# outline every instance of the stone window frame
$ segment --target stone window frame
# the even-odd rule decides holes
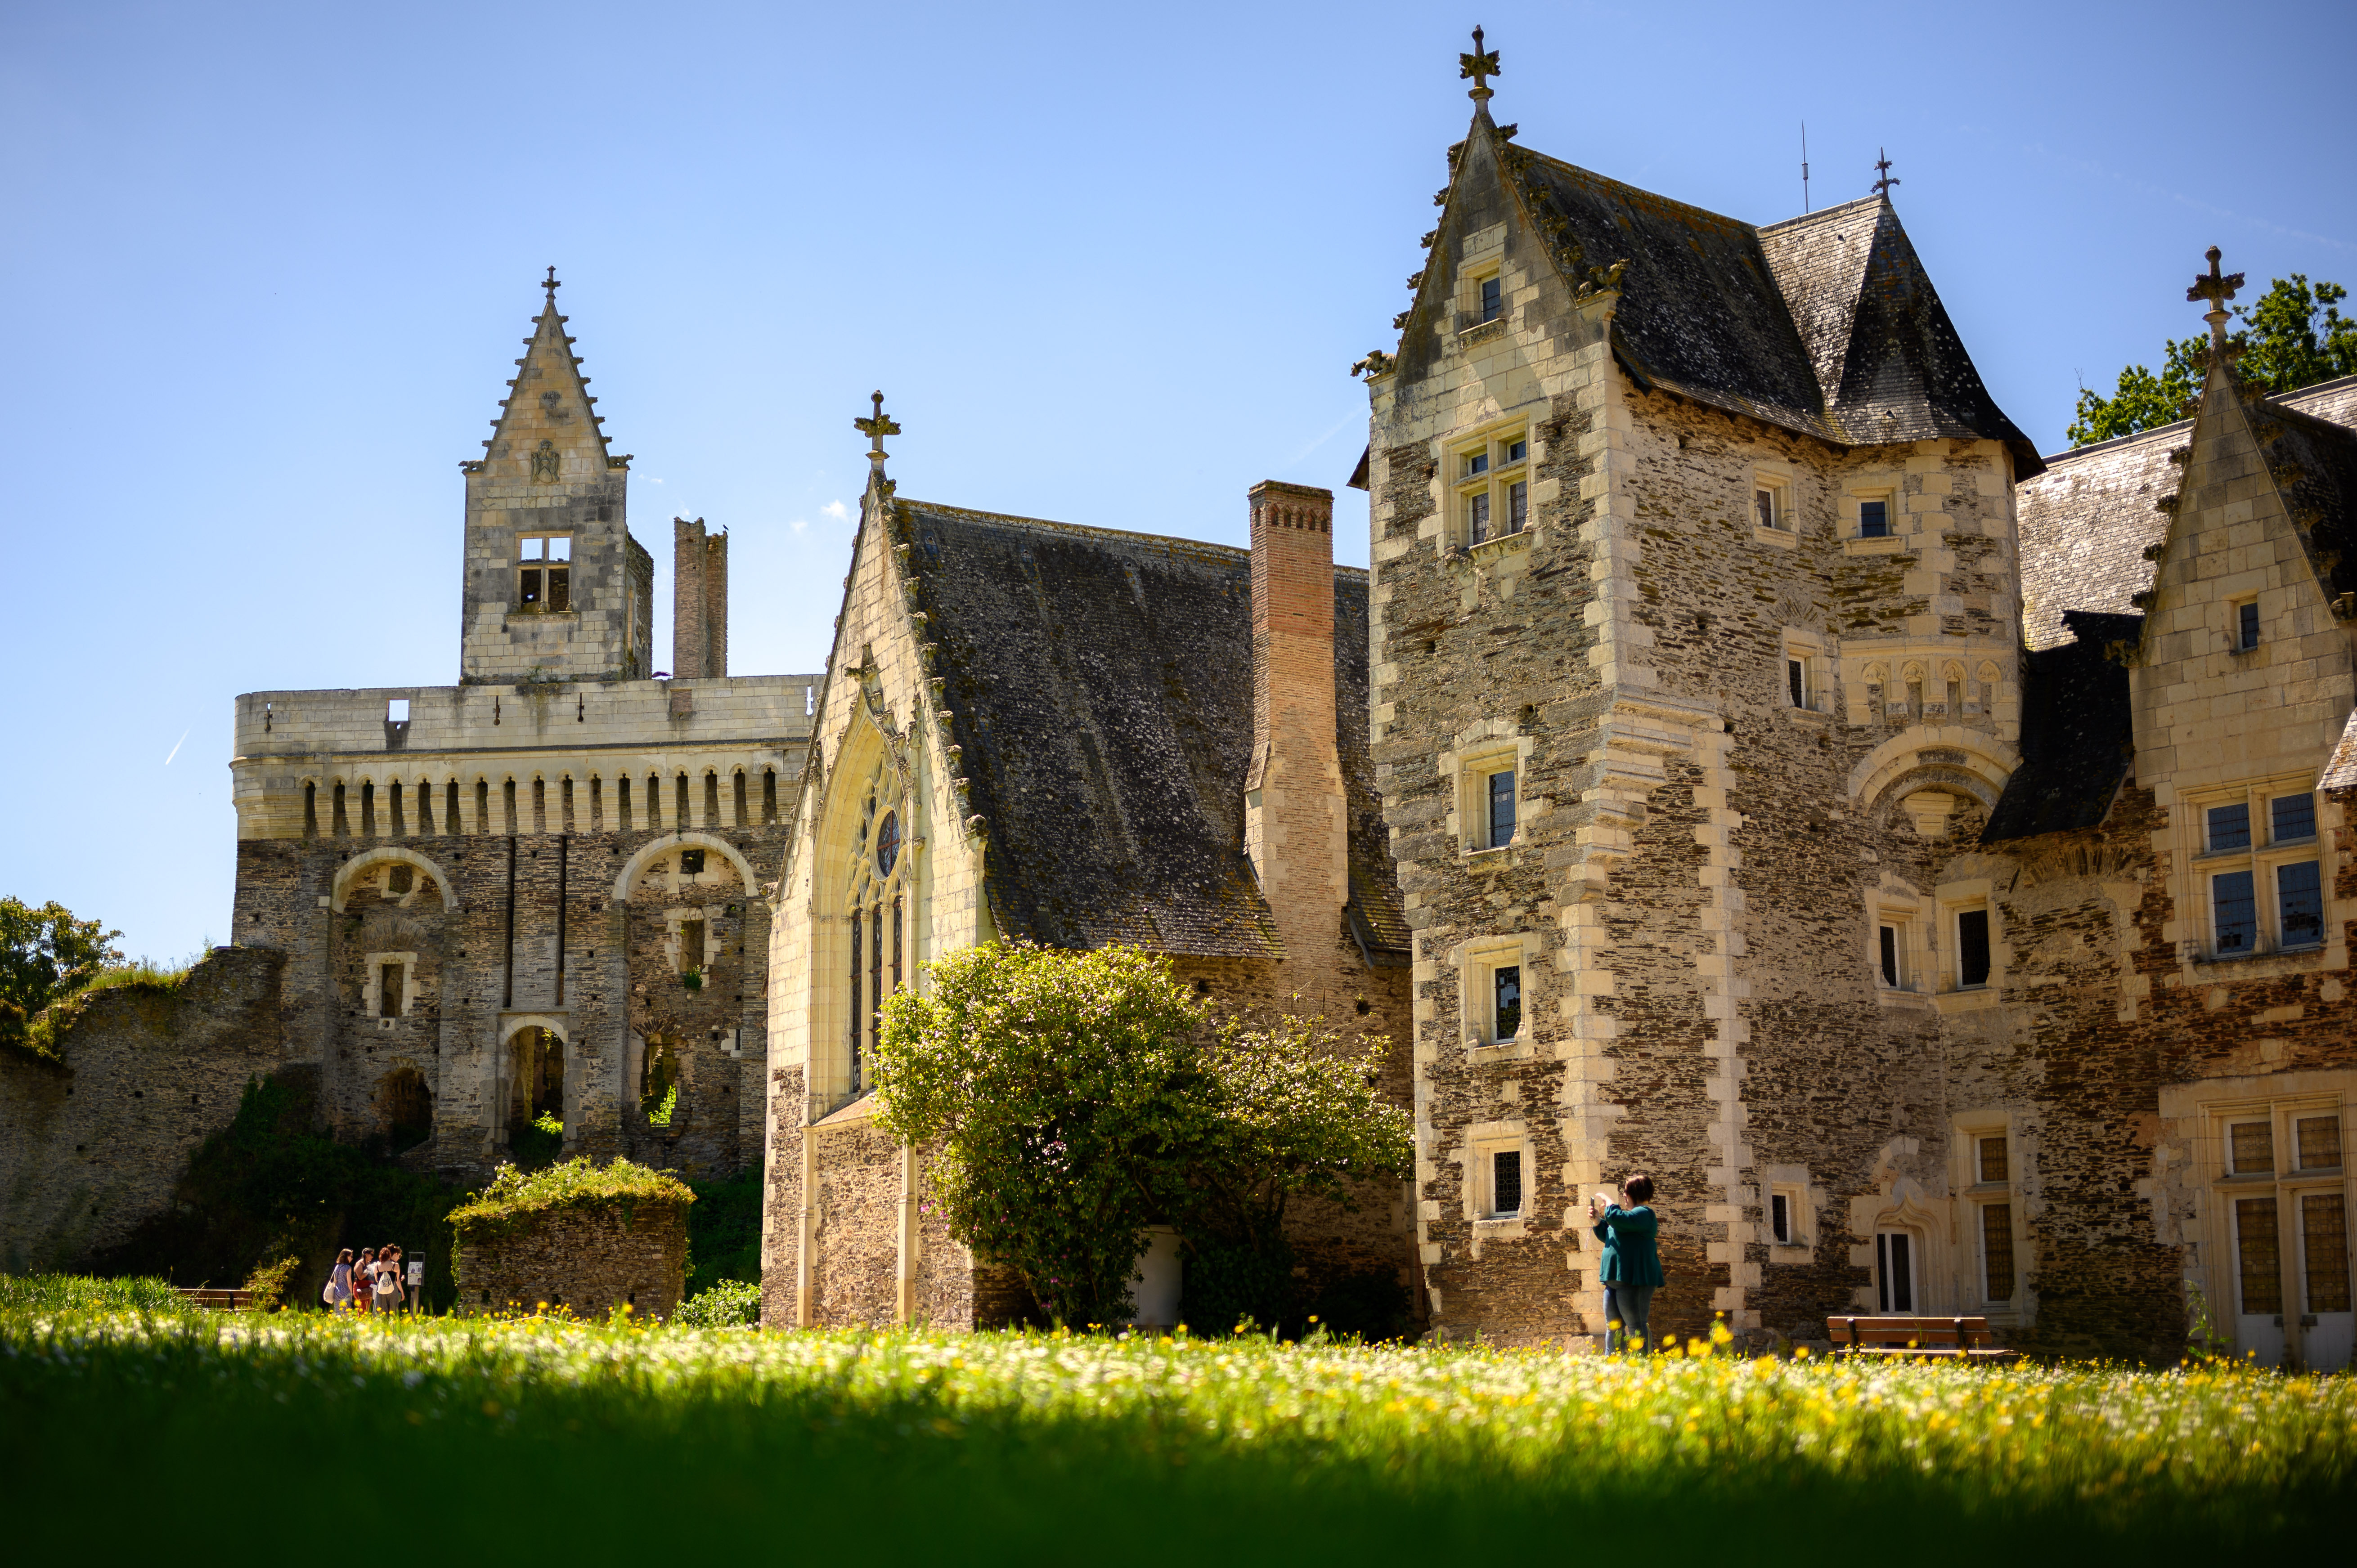
[[[1464,333],[1507,321],[1513,306],[1504,277],[1504,226],[1500,224],[1469,236],[1459,260],[1457,280],[1455,311],[1458,332]],[[1481,308],[1481,284],[1495,280],[1499,285],[1499,309],[1496,317],[1484,320]]]
[[[1461,1168],[1460,1202],[1464,1219],[1473,1225],[1478,1238],[1518,1237],[1527,1234],[1528,1222],[1539,1213],[1535,1177],[1534,1152],[1527,1121],[1518,1117],[1469,1124],[1456,1158]],[[1518,1210],[1508,1215],[1495,1212],[1492,1187],[1495,1155],[1501,1153],[1519,1153],[1522,1176],[1522,1202]]]
[[[1977,1011],[1998,1005],[2002,1001],[2008,966],[1999,907],[1994,894],[1994,881],[1988,878],[1969,878],[1940,883],[1933,888],[1933,905],[1937,911],[1937,931],[1932,942],[1934,999],[1942,1015]],[[1962,950],[1961,917],[1975,910],[1987,914],[1990,971],[1986,981],[1971,986],[1964,985],[1961,976]]]
[[[1959,1282],[1964,1306],[1995,1321],[2018,1322],[2027,1318],[2029,1238],[2022,1185],[2025,1160],[2022,1143],[2009,1111],[1994,1108],[1953,1118],[1949,1178],[1959,1208],[1959,1249],[1964,1270]],[[2012,1257],[2011,1296],[1994,1300],[1988,1293],[1985,1209],[1998,1203],[2006,1205]],[[1984,1180],[1981,1144],[1984,1139],[2001,1139],[2005,1144],[2006,1174],[2001,1180]]]
[[[1447,824],[1462,861],[1502,854],[1526,843],[1533,802],[1526,783],[1534,740],[1508,720],[1495,719],[1478,724],[1453,738],[1452,746],[1440,757],[1440,770],[1457,780]],[[1513,837],[1501,846],[1477,845],[1476,833],[1486,839],[1488,825],[1488,778],[1511,768],[1514,775],[1515,828]]]
[[[1455,547],[1489,553],[1529,534],[1537,455],[1530,437],[1530,416],[1527,410],[1501,416],[1447,439],[1443,469],[1448,496],[1449,540]],[[1489,517],[1487,537],[1477,542],[1472,537],[1472,502],[1476,496],[1488,497]],[[1522,528],[1501,532],[1512,509],[1511,490],[1516,483],[1523,487],[1525,518]],[[1478,474],[1465,471],[1475,457],[1485,459],[1485,467]],[[1506,456],[1517,442],[1523,444],[1523,456],[1514,459]]]
[[[1508,932],[1469,939],[1458,947],[1457,958],[1459,978],[1459,1028],[1469,1060],[1476,1063],[1526,1058],[1534,1056],[1542,935],[1534,932]],[[1522,1026],[1512,1039],[1499,1040],[1495,1034],[1494,971],[1511,965],[1520,968]]]
[[[2341,933],[2335,919],[2332,864],[2326,815],[2328,801],[2310,771],[2281,773],[2178,792],[2171,815],[2178,819],[2179,908],[2194,911],[2193,935],[2183,939],[2183,951],[2197,964],[2282,961],[2296,968],[2342,967]],[[2321,940],[2287,948],[2280,940],[2281,908],[2276,876],[2280,867],[2311,859],[2317,862],[2322,910]],[[2252,873],[2256,934],[2249,952],[2218,951],[2214,878],[2242,869]],[[2252,841],[2247,846],[2213,852],[2208,848],[2210,810],[2239,803],[2246,804]],[[2315,832],[2304,839],[2275,841],[2272,805],[2276,798],[2310,795],[2315,816]]]
[[[1760,1237],[1767,1243],[1770,1263],[1813,1263],[1821,1225],[1821,1212],[1829,1198],[1826,1191],[1813,1184],[1806,1165],[1775,1164],[1762,1167],[1760,1189]],[[1774,1235],[1773,1197],[1785,1197],[1792,1240],[1781,1241]]]
[[[1885,544],[1901,538],[1903,489],[1896,476],[1885,479],[1853,481],[1845,486],[1842,500],[1842,521],[1844,540],[1871,546]],[[1887,533],[1880,535],[1864,534],[1863,502],[1884,501]]]
[[[2257,653],[2266,647],[2266,618],[2261,606],[2262,595],[2255,591],[2230,597],[2225,602],[2227,618],[2226,636],[2228,653],[2238,657]],[[2246,606],[2250,609],[2249,625],[2245,628],[2244,612]]]
[[[1926,908],[1937,908],[1936,900],[1925,897],[1889,873],[1867,893],[1866,961],[1878,1001],[1887,1005],[1931,1004],[1932,995],[1921,983],[1933,962],[1923,930]],[[1883,966],[1880,929],[1887,925],[1898,929],[1898,984],[1888,983]]]
[[[2182,1195],[2187,1281],[2203,1289],[2212,1322],[2232,1341],[2239,1332],[2240,1273],[2234,1236],[2233,1199],[2266,1190],[2277,1196],[2280,1291],[2284,1301],[2300,1309],[2284,1313],[2287,1348],[2297,1360],[2302,1353],[2294,1335],[2308,1306],[2295,1196],[2310,1191],[2341,1191],[2345,1217],[2357,1206],[2357,1164],[2349,1159],[2353,1112],[2357,1112],[2357,1069],[2340,1068],[2200,1080],[2163,1087],[2158,1102],[2166,1143],[2158,1160],[2164,1174],[2172,1164],[2182,1168],[2175,1183]],[[2312,1171],[2284,1168],[2298,1154],[2292,1125],[2301,1114],[2334,1113],[2340,1116],[2342,1165]],[[2234,1176],[2227,1156],[2227,1127],[2264,1116],[2275,1128],[2275,1170],[2264,1176]],[[2357,1284],[2357,1255],[2347,1260]],[[2287,1210],[2287,1190],[2295,1199]]]
[[[516,531],[510,561],[511,604],[515,612],[541,615],[577,614],[581,608],[574,577],[579,531],[569,528],[524,528]],[[539,602],[528,604],[524,597],[523,575],[530,570],[546,571],[561,563],[565,572],[565,605],[560,608],[550,608],[551,586],[544,579],[541,586]],[[561,560],[549,553],[558,540],[564,542],[565,553]],[[537,542],[541,547],[538,554],[526,554],[527,548]]]
[[[1760,459],[1753,464],[1749,494],[1744,499],[1753,542],[1787,549],[1797,548],[1798,522],[1794,468],[1788,463]],[[1759,496],[1764,491],[1770,494],[1773,523],[1764,524],[1759,521]]]
[[[1823,633],[1788,625],[1780,632],[1777,698],[1790,716],[1829,718],[1833,711],[1834,659],[1829,655],[1826,638]],[[1796,705],[1791,703],[1791,664],[1796,660],[1802,665],[1802,703]]]
[[[389,1030],[396,1021],[414,1016],[418,991],[417,969],[418,954],[413,951],[369,952],[365,957],[361,978],[361,1016]],[[381,1015],[382,967],[397,963],[403,967],[402,992],[397,1013],[389,1016]]]

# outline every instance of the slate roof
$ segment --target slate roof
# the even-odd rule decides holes
[[[2024,661],[2024,699],[2020,733],[2022,764],[2012,773],[1985,830],[1982,842],[1995,843],[2038,834],[2100,826],[2134,760],[2133,719],[2127,668],[2107,655],[2113,644],[2134,644],[2141,634],[2142,616],[2071,611],[2063,618],[2073,640],[2029,653]]]
[[[2319,788],[2326,791],[2357,789],[2357,711],[2352,711],[2339,742],[2320,779]]]
[[[1878,196],[1763,228],[1663,198],[1554,158],[1515,148],[1506,157],[1541,227],[1558,235],[1558,252],[1597,265],[1629,261],[1614,320],[1615,352],[1636,381],[1848,446],[1937,438],[1995,439],[2013,446],[2018,472],[2039,471],[2036,449],[1990,397],[1889,201]]]
[[[2045,457],[2046,472],[2018,486],[2017,499],[2025,639],[2032,650],[2060,646],[2069,639],[2062,614],[2072,608],[2132,614],[2132,596],[2150,587],[2158,566],[2141,553],[2165,537],[2167,518],[2154,503],[2179,489],[2182,473],[2168,456],[2189,442],[2193,423],[2189,420]],[[2351,487],[2345,442],[2330,427],[2357,425],[2357,377],[2346,377],[2269,399],[2254,414],[2285,415],[2289,449],[2316,454],[2300,467],[2316,479],[2304,504],[2286,492],[2295,507],[2339,504],[2342,520],[2357,520],[2357,488]],[[2357,553],[2343,549],[2342,558],[2357,567]]]
[[[1243,851],[1243,797],[1254,731],[1250,553],[1232,547],[896,500],[896,538],[909,543],[909,574],[933,643],[973,811],[988,825],[987,890],[1001,930],[1047,945],[1076,949],[1127,940],[1164,953],[1274,957],[1281,951],[1272,918]],[[1408,936],[1381,821],[1367,738],[1367,573],[1336,568],[1337,736],[1350,799],[1351,925],[1372,949],[1405,950]]]

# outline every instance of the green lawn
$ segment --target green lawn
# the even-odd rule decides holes
[[[1893,1549],[1920,1563],[2067,1560],[2129,1545],[2190,1554],[2268,1538],[2344,1550],[2357,1461],[2357,1381],[2251,1373],[1878,1368],[1682,1356],[1638,1362],[1552,1354],[1026,1335],[786,1334],[444,1319],[391,1330],[306,1314],[264,1317],[145,1313],[120,1291],[88,1306],[53,1289],[0,1281],[0,1465],[14,1549],[27,1562],[176,1541],[276,1559],[390,1530],[402,1554],[682,1560],[717,1549],[793,1562],[827,1551],[892,1563],[926,1552],[960,1563],[1425,1563],[1473,1548],[1534,1551],[1572,1563],[1600,1551],[1662,1562],[1732,1546],[1749,1562],[1833,1563]]]

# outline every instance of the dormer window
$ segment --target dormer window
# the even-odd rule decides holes
[[[518,605],[523,609],[562,612],[570,610],[569,568],[571,535],[524,535],[519,540]]]
[[[1890,537],[1888,498],[1862,499],[1859,503],[1859,537],[1869,539]]]
[[[1486,323],[1498,319],[1501,310],[1501,279],[1495,275],[1482,280],[1480,285],[1479,322]]]

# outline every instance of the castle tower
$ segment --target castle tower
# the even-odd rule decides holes
[[[462,464],[467,478],[461,682],[643,679],[651,642],[651,558],[629,535],[626,512],[629,456],[612,456],[554,301],[557,281],[551,268],[544,305],[482,458]]]

